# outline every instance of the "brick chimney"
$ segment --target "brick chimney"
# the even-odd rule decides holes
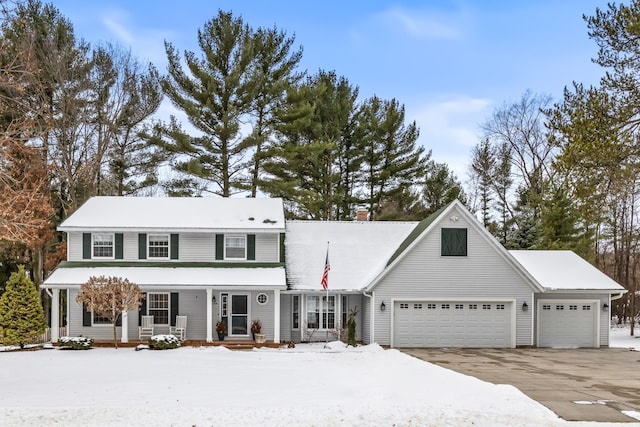
[[[356,220],[359,221],[367,221],[368,219],[368,211],[363,209],[361,209],[356,212]]]

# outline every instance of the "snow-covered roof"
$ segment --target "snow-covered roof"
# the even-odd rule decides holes
[[[509,253],[531,274],[536,281],[548,291],[557,290],[600,290],[623,291],[623,287],[605,274],[573,252],[565,250],[513,250]]]
[[[45,281],[42,287],[51,288],[80,285],[86,282],[92,276],[112,276],[126,278],[130,281],[140,286],[177,288],[182,287],[196,288],[214,286],[223,286],[229,288],[273,288],[286,289],[286,283],[284,267],[263,268],[259,267],[250,268],[174,267],[122,267],[111,266],[107,267],[89,267],[57,268]]]
[[[86,230],[90,231],[135,229],[142,230],[211,231],[232,229],[240,231],[276,230],[284,231],[284,212],[282,200],[278,198],[203,198],[181,197],[129,197],[102,196],[91,198],[57,228],[62,231]]]
[[[285,242],[286,250],[287,279],[293,290],[323,290],[320,284],[324,268],[327,246],[329,247],[330,270],[328,284],[330,290],[361,290],[383,270],[393,253],[415,227],[418,222],[377,222],[287,221]]]

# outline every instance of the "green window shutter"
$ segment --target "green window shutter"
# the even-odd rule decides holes
[[[122,312],[116,321],[116,326],[122,326]]]
[[[177,234],[171,234],[170,237],[170,259],[179,259],[179,235]]]
[[[83,326],[91,326],[92,322],[92,312],[88,311],[85,305],[86,304],[82,304],[82,322]]]
[[[247,260],[255,260],[256,238],[257,237],[253,234],[249,234],[248,236],[247,234]]]
[[[92,249],[92,237],[91,233],[83,233],[83,259],[91,259]]]
[[[224,235],[222,234],[216,234],[216,240],[215,245],[216,243],[215,252],[215,259],[218,260],[223,260],[224,258]]]
[[[179,297],[177,292],[172,292],[170,295],[170,325],[175,327],[176,323],[176,315],[177,317],[179,310],[178,312]]]
[[[147,249],[147,235],[144,233],[140,233],[139,236],[139,259],[146,259]]]
[[[282,263],[286,262],[285,261],[285,233],[280,233],[280,237],[279,246],[280,244],[279,261]]]
[[[442,228],[441,233],[441,256],[467,256],[467,228]]]
[[[121,233],[116,233],[115,236],[115,259],[123,259],[123,234]]]
[[[141,300],[141,304],[138,311],[138,326],[142,326],[142,316],[147,315],[147,308],[146,293],[143,293],[143,296]]]

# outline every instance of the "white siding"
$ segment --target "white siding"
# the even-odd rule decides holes
[[[264,233],[256,235],[256,246],[255,257],[257,262],[279,262],[279,234],[270,234]]]
[[[195,233],[184,233],[180,235],[179,252],[179,260],[186,262],[211,262],[215,260],[215,234]]]
[[[137,261],[139,256],[138,245],[138,233],[124,233],[123,238],[123,259],[126,261]],[[136,335],[137,333],[137,326],[136,328]]]
[[[68,252],[67,257],[68,261],[81,261],[83,254],[83,236],[81,232],[73,232],[67,234],[67,246]]]
[[[525,280],[507,260],[508,254],[502,253],[488,240],[492,238],[480,232],[470,223],[466,223],[467,216],[454,209],[448,218],[442,218],[438,224],[432,224],[431,232],[411,250],[404,257],[383,279],[375,288],[375,300],[372,305],[375,312],[375,341],[382,345],[390,345],[391,309],[390,300],[432,299],[512,299],[516,301],[516,346],[532,345],[532,322],[533,312],[532,289]],[[468,253],[467,257],[441,257],[440,229],[443,227],[458,228],[467,228],[468,232],[467,243]],[[388,310],[381,312],[379,306],[384,300]],[[525,301],[531,309],[523,311],[521,307]],[[453,216],[457,217],[457,221],[450,220]]]
[[[291,306],[292,294],[287,294],[281,293],[280,309],[280,334],[281,342],[293,341],[292,336],[291,323],[292,317],[292,304]]]

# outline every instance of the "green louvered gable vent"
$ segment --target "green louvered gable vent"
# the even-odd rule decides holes
[[[441,228],[441,256],[467,256],[467,228]]]

